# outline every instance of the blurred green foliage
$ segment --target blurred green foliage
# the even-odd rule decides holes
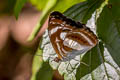
[[[86,0],[57,0],[57,4],[55,6],[53,10],[54,10],[58,11],[63,12],[69,8],[73,5],[80,2],[84,1]],[[45,6],[49,0],[30,0],[30,2],[34,5],[35,5],[38,10],[44,10]],[[63,4],[64,4],[64,5],[63,6]],[[62,6],[61,7],[61,5],[62,5]]]
[[[39,10],[43,10],[48,1],[49,0],[28,0]]]
[[[27,1],[28,0],[17,0],[15,5],[14,8],[14,14],[16,17],[17,20],[18,18],[18,16],[21,10],[24,6]]]
[[[0,14],[7,14],[5,13],[10,14],[14,11],[13,10],[14,6],[16,2],[16,0],[1,0],[0,3]]]

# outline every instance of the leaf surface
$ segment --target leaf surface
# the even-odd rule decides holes
[[[28,0],[17,0],[14,8],[14,13],[16,17],[17,20],[18,18],[19,14],[21,11],[24,5],[27,1]]]
[[[119,0],[109,0],[108,5],[105,6],[101,14],[100,15],[100,16],[97,21],[97,30],[99,38],[104,42],[105,46],[108,50],[114,60],[118,65],[120,68],[120,44],[119,46],[120,40],[120,7],[119,9],[120,5],[118,5],[120,2]]]

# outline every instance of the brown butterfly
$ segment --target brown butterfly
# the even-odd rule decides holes
[[[58,56],[58,57],[55,58],[56,63],[57,62],[62,61],[68,61],[75,58],[76,55],[79,55],[89,50],[95,46],[98,42],[96,35],[87,27],[83,24],[79,22],[76,22],[66,17],[62,14],[59,12],[55,11],[50,14],[48,26],[48,31],[49,37],[53,47],[56,52]]]

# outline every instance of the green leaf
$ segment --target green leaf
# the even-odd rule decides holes
[[[100,7],[100,6],[103,1],[104,0],[93,0],[91,1],[85,1],[80,3],[76,5],[75,5],[66,11],[64,14],[69,17],[77,21],[79,21],[85,23],[86,23],[89,18],[90,20],[90,18],[95,10],[99,7]]]
[[[30,0],[30,4],[31,3],[39,10],[43,10],[48,1],[49,0]]]
[[[41,67],[43,63],[42,56],[38,56],[41,55],[42,55],[42,50],[40,49],[39,48],[36,52],[36,53],[33,59],[32,70],[32,75],[31,80],[36,80],[36,77],[37,73]]]
[[[32,71],[32,75],[31,80],[52,80],[53,72],[53,71],[48,62],[44,62],[42,58],[43,57],[42,54],[42,52],[43,54],[42,49],[38,48],[38,49],[34,57],[33,62]]]
[[[42,66],[39,70],[36,76],[36,80],[52,80],[53,72],[53,71],[48,62],[43,62]]]
[[[120,68],[120,44],[119,46],[120,42],[120,5],[117,4],[120,3],[120,1],[118,0],[109,0],[108,5],[105,6],[101,14],[100,15],[100,16],[97,21],[97,30],[99,38],[104,42],[105,46],[108,50],[114,60],[118,65]]]
[[[16,17],[17,20],[19,15],[19,14],[24,5],[27,1],[28,0],[17,0],[14,8],[14,13]]]
[[[100,44],[99,44],[91,50],[85,54],[82,60],[80,61],[82,62],[78,68],[77,67],[76,79],[79,80],[80,80],[80,78],[90,73],[97,68],[100,64],[104,62],[103,58],[104,48],[101,42]]]
[[[58,1],[55,8],[54,7],[54,11],[58,11],[63,12],[67,10],[69,8],[78,3],[85,1],[86,0],[58,0]]]
[[[63,12],[75,4],[79,3],[83,1],[86,1],[84,0],[58,0],[57,4],[54,9],[54,11],[58,11]],[[43,0],[45,1],[41,0],[30,0],[30,2],[34,5],[35,5],[38,10],[44,10],[45,5],[47,4],[48,0]],[[63,4],[64,4],[64,5],[63,6]],[[62,5],[62,6],[61,7],[61,5]]]

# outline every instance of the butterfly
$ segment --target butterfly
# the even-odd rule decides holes
[[[56,11],[54,12],[52,12],[49,17],[48,28],[48,33],[50,40],[51,43],[55,51],[58,56],[59,57],[57,57],[53,60],[57,62],[62,61],[68,61],[75,58],[76,56],[88,51],[89,50],[95,46],[98,42],[97,36],[87,27],[86,26],[86,25],[79,22],[75,22],[75,21],[69,18],[68,18],[61,13]]]

